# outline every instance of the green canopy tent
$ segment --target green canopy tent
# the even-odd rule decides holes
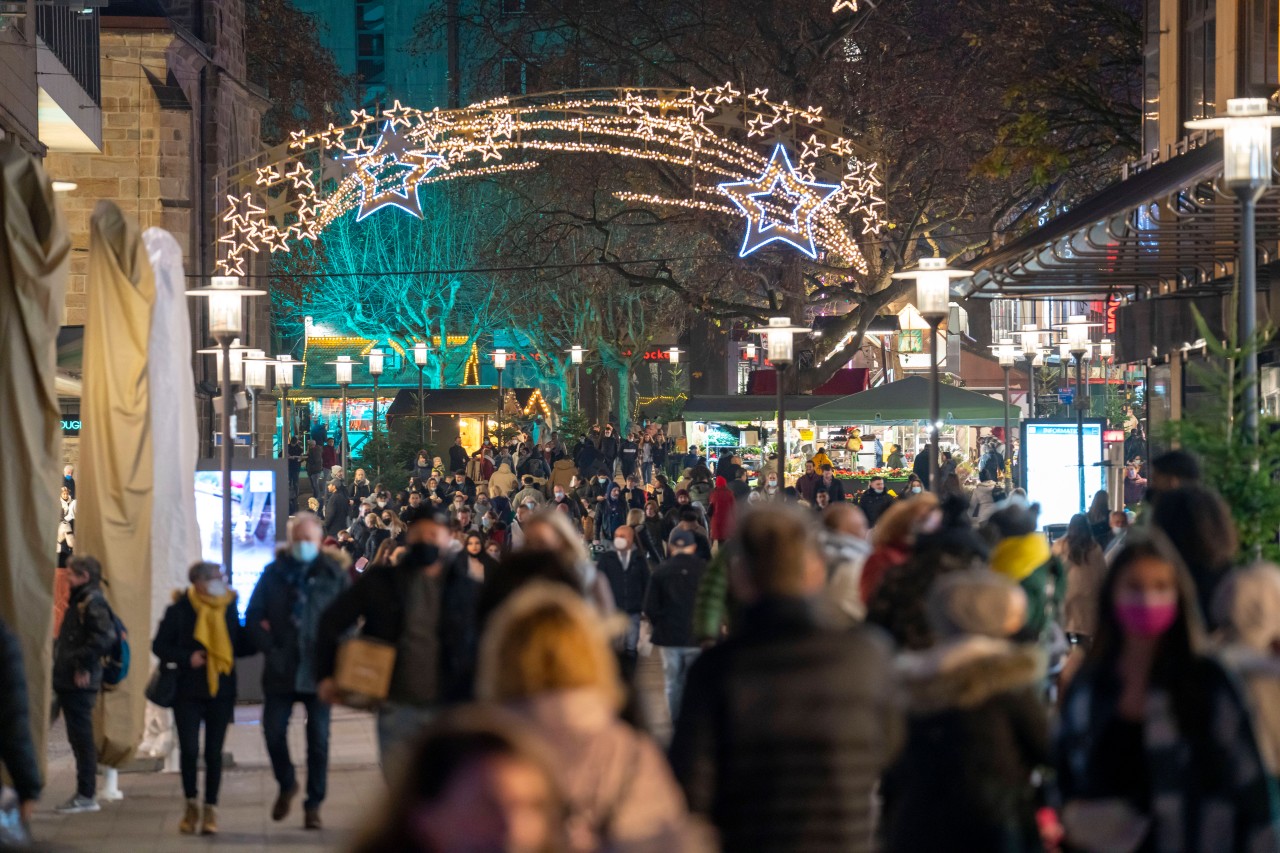
[[[920,376],[910,376],[901,380],[837,399],[809,409],[808,417],[815,422],[825,424],[866,424],[905,425],[929,420],[930,380]],[[1002,402],[986,395],[944,384],[939,389],[940,405],[939,414],[944,423],[971,426],[1000,426],[1004,424],[1005,407]],[[1022,412],[1015,406],[1008,406],[1009,421],[1017,422]]]

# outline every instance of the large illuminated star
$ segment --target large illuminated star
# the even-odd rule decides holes
[[[345,158],[355,161],[352,173],[361,185],[361,197],[356,219],[360,221],[386,207],[393,207],[420,219],[423,215],[418,192],[418,183],[435,169],[443,165],[445,161],[440,155],[432,152],[414,150],[414,143],[398,129],[398,122],[393,119],[386,122],[377,141],[366,150],[348,152]]]
[[[718,191],[729,197],[746,217],[748,225],[739,256],[744,257],[776,241],[786,242],[812,259],[816,257],[813,217],[826,201],[842,187],[835,185],[808,181],[796,172],[783,145],[779,144],[775,148],[768,164],[760,176],[754,180],[718,184]]]

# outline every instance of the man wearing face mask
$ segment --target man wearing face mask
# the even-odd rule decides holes
[[[558,510],[560,506],[565,506],[570,515],[576,523],[581,517],[582,512],[580,502],[574,499],[562,485],[557,484],[553,487],[550,508],[554,510]]]
[[[446,496],[450,498],[459,493],[464,496],[465,502],[470,503],[475,499],[476,489],[474,481],[466,475],[463,470],[456,470],[452,479],[448,481],[445,487]]]
[[[880,517],[894,502],[894,498],[887,493],[884,478],[876,477],[870,481],[868,489],[859,498],[858,505],[865,516],[868,525],[874,526]]]
[[[318,641],[319,696],[328,703],[341,699],[333,680],[339,638],[363,618],[362,636],[395,645],[396,655],[388,696],[378,712],[378,740],[384,771],[391,771],[390,760],[444,705],[469,699],[478,639],[476,612],[480,584],[454,559],[459,549],[450,532],[447,514],[426,508],[409,522],[405,553],[396,564],[369,569],[335,601],[321,619]]]
[[[782,500],[781,490],[779,487],[776,470],[767,474],[763,479],[762,485],[756,490],[762,499],[773,501]]]
[[[302,704],[306,713],[307,761],[307,787],[304,805],[304,826],[308,829],[322,828],[319,810],[326,794],[330,721],[330,708],[317,698],[316,645],[321,615],[347,586],[348,575],[330,555],[321,551],[322,532],[319,519],[309,513],[299,513],[288,521],[288,545],[265,570],[251,596],[246,615],[246,628],[256,648],[264,654],[262,731],[279,790],[270,815],[277,822],[288,816],[299,787],[288,747],[287,731],[294,704]]]
[[[602,553],[597,562],[597,569],[609,582],[618,611],[627,615],[629,622],[626,634],[622,639],[622,666],[624,679],[629,682],[636,666],[640,624],[645,592],[649,581],[650,573],[646,560],[634,547],[634,530],[624,525],[615,530],[612,542],[615,550]]]

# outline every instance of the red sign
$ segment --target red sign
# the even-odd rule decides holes
[[[1120,443],[1126,440],[1124,430],[1120,429],[1119,430],[1109,429],[1103,431],[1103,440],[1107,443]]]

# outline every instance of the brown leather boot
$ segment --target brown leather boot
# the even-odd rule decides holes
[[[211,805],[206,804],[204,807],[201,831],[201,835],[217,835],[218,829],[216,807]]]
[[[179,829],[180,833],[188,835],[195,834],[200,823],[201,813],[198,800],[192,799],[187,799],[183,817],[179,825]]]
[[[319,830],[323,828],[322,822],[320,816],[320,812],[318,808],[306,808],[305,813],[304,828],[308,830]]]

